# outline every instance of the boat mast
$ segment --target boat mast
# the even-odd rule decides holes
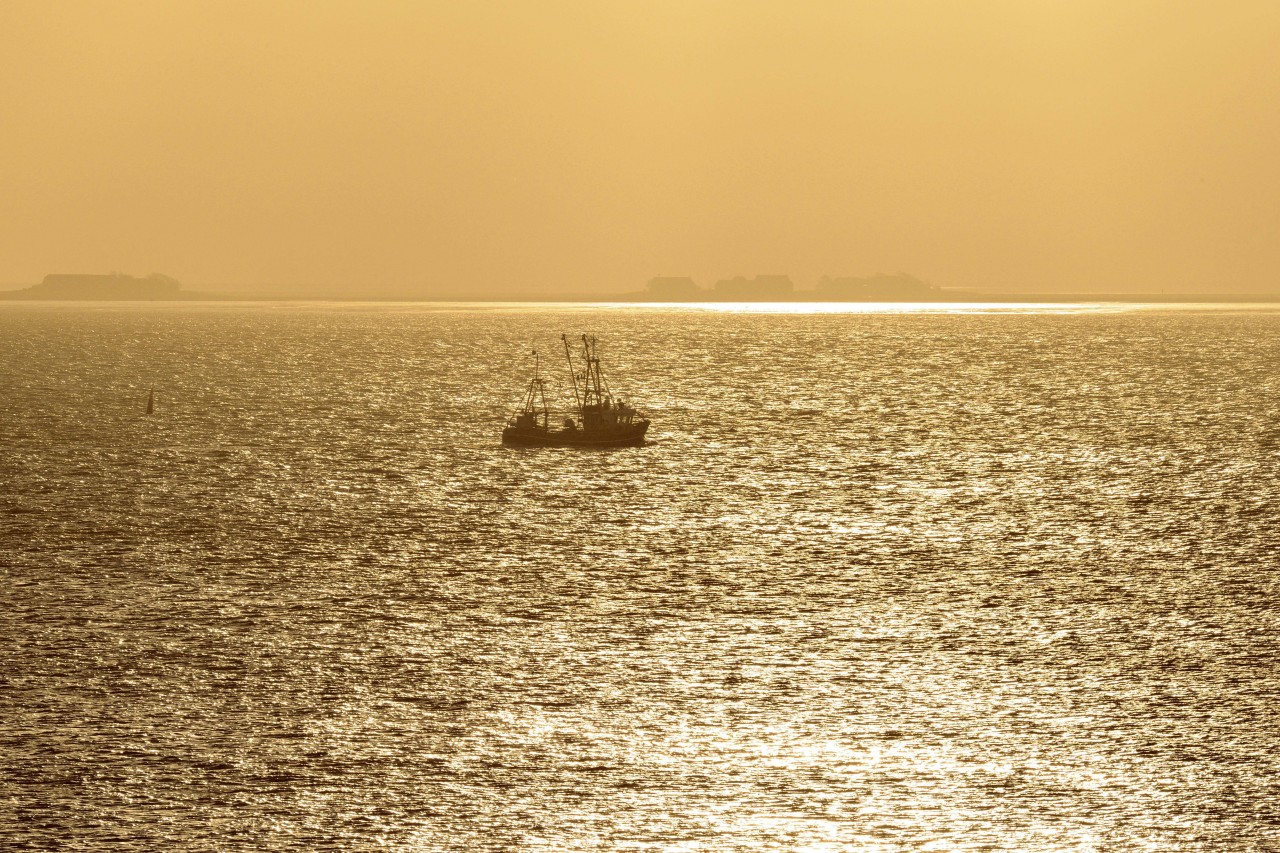
[[[534,386],[536,386],[540,408],[535,410],[535,424],[537,414],[541,414],[543,428],[547,427],[548,421],[548,410],[545,398],[545,384],[540,375],[540,355],[538,351],[534,349],[535,364]],[[530,403],[532,408],[533,398],[533,389],[531,386]]]
[[[540,355],[537,350],[532,350],[535,358],[535,370],[518,413],[533,414],[535,425],[541,417],[543,427],[547,426],[549,411],[545,398],[545,382],[540,375]]]
[[[584,357],[587,365],[585,374],[584,405],[602,405],[609,395],[607,384],[603,376],[596,349],[597,345],[596,339],[583,334],[581,338],[583,343]]]
[[[580,414],[584,403],[583,399],[579,392],[575,368],[573,363],[570,349],[566,335],[562,334],[562,341],[564,345],[566,357],[570,369],[570,373],[576,402]]]
[[[607,380],[603,373],[598,356],[596,356],[597,387],[602,399],[611,399],[611,394]],[[596,339],[593,335],[592,340],[593,355],[595,355],[596,343]]]
[[[583,349],[583,357],[586,365],[584,375],[584,407],[599,403],[598,384],[596,378],[597,366],[587,334],[581,334]]]

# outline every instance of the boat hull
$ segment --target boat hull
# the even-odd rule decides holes
[[[638,423],[609,429],[591,430],[569,429],[553,429],[508,427],[503,430],[502,439],[504,444],[521,446],[576,447],[590,447],[597,448],[639,446],[644,445],[644,439],[649,423],[643,421]]]

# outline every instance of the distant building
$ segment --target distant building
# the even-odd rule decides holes
[[[687,276],[658,276],[648,281],[648,295],[661,300],[678,300],[694,298],[703,292],[696,284],[692,278]]]
[[[874,298],[912,298],[929,296],[937,293],[939,289],[913,276],[903,273],[895,275],[880,274],[863,278],[847,276],[841,277],[822,277],[817,286],[818,294],[835,298],[869,299]]]
[[[794,295],[794,286],[788,275],[758,275],[753,279],[749,280],[742,276],[718,281],[714,289],[715,297],[720,298],[751,300],[768,300],[788,297]]]
[[[24,298],[39,299],[86,299],[90,300],[113,299],[166,299],[181,298],[179,294],[181,286],[176,279],[156,273],[144,278],[140,278],[120,273],[104,274],[48,274],[39,284],[20,292]]]

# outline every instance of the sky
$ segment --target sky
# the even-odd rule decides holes
[[[654,275],[689,275],[706,287],[721,277],[785,272],[803,289],[823,276],[908,272],[939,286],[1033,291],[1280,292],[1280,3],[1170,0],[906,0],[821,2],[740,0],[365,2],[6,1],[0,5],[0,284],[30,286],[50,272],[165,272],[194,290],[331,297],[539,297],[638,291]]]

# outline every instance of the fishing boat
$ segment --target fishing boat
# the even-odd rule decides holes
[[[539,354],[535,351],[535,370],[520,408],[509,421],[502,434],[504,444],[531,446],[614,447],[643,445],[650,421],[619,397],[614,397],[601,370],[595,338],[581,335],[580,365],[575,362],[567,336],[561,335],[573,387],[575,407],[559,426],[552,426],[552,411],[547,405],[545,383],[541,376]]]

